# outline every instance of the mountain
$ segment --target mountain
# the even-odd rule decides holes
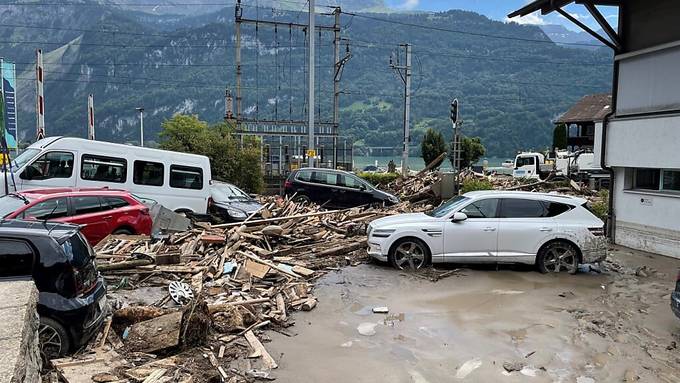
[[[589,34],[583,31],[572,31],[561,25],[553,24],[539,25],[541,29],[553,42],[563,44],[587,44],[592,45],[595,47],[581,46],[582,48],[594,49],[598,46],[602,47],[603,45]],[[599,30],[598,33],[604,35],[603,31]]]
[[[339,134],[355,138],[358,151],[367,146],[399,146],[402,138],[403,84],[389,67],[390,57],[403,41],[413,44],[412,145],[418,145],[425,130],[431,127],[450,137],[449,104],[454,96],[460,100],[464,134],[481,137],[491,156],[509,156],[517,150],[547,147],[552,140],[552,120],[585,94],[608,92],[611,84],[611,52],[605,49],[584,50],[555,45],[539,27],[498,22],[472,12],[453,11],[437,13],[341,15],[344,55],[347,43],[352,56],[342,72]],[[34,49],[44,49],[47,134],[86,135],[87,94],[94,93],[98,139],[134,143],[138,138],[138,107],[145,107],[145,136],[153,139],[159,132],[161,122],[175,113],[192,113],[215,123],[223,118],[225,86],[235,91],[234,9],[229,7],[198,15],[154,14],[105,4],[85,2],[81,5],[7,6],[0,8],[0,56],[18,62],[19,133],[23,140],[34,139]],[[243,25],[243,111],[249,117],[305,120],[305,33],[281,26],[276,33],[270,28]],[[324,120],[331,120],[333,64],[331,35],[323,34],[317,41],[317,114]],[[305,12],[245,8],[244,16],[289,22],[305,22]],[[330,16],[318,16],[318,24],[333,24]]]

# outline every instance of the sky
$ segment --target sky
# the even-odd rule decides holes
[[[507,14],[520,8],[531,1],[525,0],[385,0],[386,5],[392,8],[403,10],[444,11],[451,9],[462,9],[476,12],[496,20],[507,21]],[[568,20],[555,12],[545,16],[541,15],[539,11],[527,16],[511,20],[519,23],[540,25],[547,24],[560,24],[574,31],[580,31],[580,29]],[[564,9],[577,19],[596,30],[601,28],[582,5],[571,4]],[[611,25],[616,26],[617,12],[617,7],[599,7],[600,12],[606,17]]]

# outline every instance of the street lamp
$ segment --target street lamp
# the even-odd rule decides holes
[[[144,113],[144,109],[143,107],[139,107],[135,109],[140,113],[140,146],[144,147],[144,116],[143,111]]]

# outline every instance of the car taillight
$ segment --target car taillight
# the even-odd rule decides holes
[[[81,271],[76,270],[78,269],[73,268],[73,273],[75,288],[76,295],[82,295],[87,293],[93,290],[96,286],[97,280],[96,275],[96,271],[92,270],[85,269]]]
[[[605,236],[605,232],[604,227],[592,227],[587,229],[590,231],[591,235],[592,234],[597,237],[603,237]]]
[[[284,184],[284,188],[292,188],[293,185],[291,181],[287,180],[286,180]]]

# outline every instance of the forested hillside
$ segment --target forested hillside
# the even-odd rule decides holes
[[[552,120],[585,94],[609,91],[611,78],[611,53],[605,49],[586,50],[554,45],[538,27],[501,23],[471,12],[451,11],[445,13],[342,15],[343,39],[342,56],[348,48],[352,56],[342,74],[341,121],[340,134],[355,138],[358,148],[365,146],[399,146],[402,135],[402,82],[389,67],[389,59],[399,43],[413,44],[413,146],[418,145],[426,129],[432,127],[451,136],[448,108],[452,97],[460,99],[464,134],[480,136],[492,156],[506,156],[518,149],[548,146],[552,136]],[[87,94],[95,94],[97,138],[130,143],[138,140],[136,106],[146,108],[145,136],[153,141],[162,121],[176,113],[194,113],[211,122],[223,118],[225,87],[234,88],[235,79],[233,6],[200,15],[156,14],[86,2],[67,5],[12,5],[0,7],[0,56],[18,62],[21,139],[32,140],[34,133],[34,48],[42,48],[45,53],[46,122],[48,134],[86,135]],[[291,119],[305,118],[305,34],[301,31],[243,26],[244,111],[249,117]],[[324,33],[318,40],[318,104],[313,105],[321,120],[330,120],[332,101],[332,35]],[[305,22],[307,14],[296,11],[246,6],[245,17]],[[331,16],[319,16],[318,24],[332,24]]]

